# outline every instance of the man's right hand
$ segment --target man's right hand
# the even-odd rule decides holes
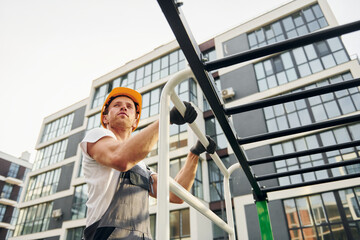
[[[197,113],[193,106],[192,107],[191,103],[185,101],[183,102],[186,108],[185,115],[184,113],[184,117],[182,116],[175,106],[171,109],[170,114],[170,124],[183,125],[181,124],[188,123],[193,123],[197,116]]]

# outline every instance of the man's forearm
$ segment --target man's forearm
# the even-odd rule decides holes
[[[183,167],[175,177],[175,181],[179,183],[182,187],[188,191],[190,191],[194,181],[197,169],[199,156],[189,152],[187,156],[187,159],[184,166]],[[175,194],[171,193],[170,196],[170,201],[174,203],[181,203],[184,201],[175,195]]]
[[[155,122],[151,124],[147,127],[145,128],[134,136],[128,139],[128,140],[125,145],[125,148],[126,146],[128,152],[129,152],[133,155],[132,158],[136,161],[144,159],[147,155],[152,149],[158,140],[158,135],[159,123],[160,122],[156,121]]]

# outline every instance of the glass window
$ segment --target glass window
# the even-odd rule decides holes
[[[193,185],[191,190],[190,191],[193,195],[197,197],[202,199],[203,197],[203,189],[202,176],[202,172],[201,161],[199,160],[197,169]],[[173,178],[177,177],[176,176],[184,165],[186,161],[186,156],[183,157],[174,159],[171,159],[170,164],[170,176]]]
[[[178,125],[172,124],[174,125],[170,125],[170,151],[174,150],[187,146],[187,135],[188,137],[187,126],[185,125]]]
[[[190,224],[189,209],[182,209],[184,210],[171,211],[170,214],[170,239],[188,239],[190,236]]]
[[[134,89],[138,89],[147,85],[152,82],[159,80],[161,77],[165,77],[183,69],[186,67],[186,60],[181,50],[175,50],[169,54],[164,56],[136,69],[122,76],[120,76],[110,82],[106,83],[100,87],[96,88],[91,108],[95,108],[101,106],[104,102],[107,96],[112,89],[119,86],[126,87]]]
[[[352,239],[357,239],[359,235],[359,217],[355,216],[355,219],[352,215],[351,208],[358,209],[359,203],[354,194],[358,188],[350,188],[337,191],[311,195],[302,197],[283,200],[283,204],[286,216],[289,232],[291,239],[304,239],[315,239],[348,239],[349,236]],[[342,219],[339,209],[344,209],[346,217],[346,219]],[[351,231],[346,234],[344,225],[348,225],[345,227]]]
[[[74,116],[74,113],[71,113],[67,115],[51,122],[46,124],[44,127],[44,130],[42,135],[41,142],[44,142],[50,140],[54,138],[62,135],[70,131],[71,129],[72,124]]]
[[[310,116],[314,118],[315,122],[333,118],[346,114],[359,111],[360,109],[357,103],[357,99],[360,98],[359,88],[352,88],[350,92],[350,89],[338,91],[334,93],[324,94],[318,96],[286,103],[264,108],[264,114],[268,128],[268,132],[272,132],[291,127],[303,126],[314,122]],[[349,73],[344,73],[308,86],[303,89],[311,89],[327,85],[338,82],[345,81],[349,75]],[[297,92],[302,90],[302,89],[298,89],[291,92]],[[349,78],[352,78],[351,73]],[[310,105],[310,108],[306,107]]]
[[[142,102],[143,102],[142,108],[141,119],[144,119],[158,114],[159,112],[159,108],[160,96],[161,88],[157,88],[143,94],[143,98]]]
[[[100,112],[96,114],[89,117],[86,130],[88,131],[94,128],[102,127],[101,126],[101,122],[100,120],[101,114]]]
[[[83,235],[83,230],[84,232],[85,227],[76,227],[78,228],[74,228],[68,229],[66,240],[75,240],[82,239]]]
[[[205,124],[206,134],[210,136],[216,143],[217,145],[217,149],[220,149],[227,148],[227,141],[225,136],[223,132],[222,131],[221,127],[217,120],[214,118],[210,118],[205,120]]]
[[[72,216],[71,217],[72,220],[77,219],[86,218],[86,210],[87,212],[86,202],[88,197],[87,192],[87,184],[83,184],[75,187],[75,192],[72,205],[71,212]]]
[[[53,164],[61,161],[65,159],[65,155],[67,147],[68,142],[68,138],[63,140],[55,143],[38,150],[35,159],[33,167],[33,170],[39,169]]]
[[[224,199],[223,175],[221,172],[219,168],[212,159],[208,161],[209,176],[210,196],[210,202],[222,200]],[[221,159],[224,164],[226,167],[230,167],[230,162],[229,157],[222,157]],[[232,190],[232,179],[230,175],[230,190]]]
[[[323,16],[322,11],[318,4],[314,4],[314,5],[294,13],[291,15],[256,30],[247,34],[249,43],[251,49],[298,36],[306,34],[328,26],[326,20]]]
[[[61,168],[59,168],[54,170],[39,174],[30,178],[25,197],[25,201],[27,201],[35,199],[53,194],[56,192],[59,181],[60,176]]]
[[[14,236],[18,236],[38,232],[43,232],[48,230],[51,215],[53,207],[53,202],[47,202],[20,209],[18,221],[14,231]]]
[[[304,50],[303,48],[296,48],[298,49],[294,49],[293,51],[295,59],[297,64],[301,64],[307,61]]]
[[[263,91],[289,82],[297,79],[300,77],[305,77],[317,72],[327,69],[347,61],[350,59],[343,48],[340,38],[334,38],[329,42],[325,41],[321,41],[311,45],[294,49],[290,51],[263,61],[254,64],[254,69],[258,83],[259,91]],[[295,66],[292,59],[294,59],[296,64]],[[299,77],[296,72],[300,73]],[[267,78],[264,78],[266,74]]]
[[[9,184],[10,183],[5,183],[3,186],[1,194],[1,198],[10,199],[11,193],[13,189],[13,185]]]
[[[17,164],[12,162],[10,166],[9,170],[7,174],[8,177],[16,178],[18,173],[19,169],[20,166]]]

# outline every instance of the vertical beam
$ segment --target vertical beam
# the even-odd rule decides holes
[[[261,201],[256,201],[256,207],[257,209],[259,222],[261,235],[262,240],[272,240],[274,239],[273,236],[270,219],[268,208],[267,200],[263,200]]]

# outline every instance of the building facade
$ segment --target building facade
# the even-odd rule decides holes
[[[0,194],[0,239],[4,239],[6,240],[13,235],[19,212],[17,207],[24,184],[24,182],[26,175],[31,169],[32,165],[29,161],[30,155],[28,152],[24,152],[20,158],[18,158],[0,151]]]
[[[23,239],[80,239],[85,225],[87,189],[81,169],[81,152],[78,145],[88,130],[100,126],[100,109],[107,95],[114,87],[123,86],[135,89],[143,95],[143,106],[140,124],[134,134],[159,118],[159,104],[161,91],[165,84],[176,73],[188,67],[187,62],[177,42],[173,41],[156,49],[93,81],[89,97],[44,119],[37,146],[38,151],[32,172],[27,177],[20,207],[20,213],[12,240]],[[340,37],[330,39],[211,72],[216,85],[224,100],[226,108],[282,94],[348,80],[360,77],[359,60],[348,55]],[[270,215],[275,239],[359,239],[360,219],[359,209],[360,189],[359,178],[332,183],[270,193],[269,198]],[[290,2],[219,35],[201,44],[200,49],[208,60],[212,60],[330,27],[338,24],[326,0],[298,0]],[[360,94],[358,87],[231,116],[235,131],[242,137],[281,130],[357,113],[360,109]],[[360,124],[345,126],[280,138],[242,146],[250,160],[360,139]],[[200,128],[217,142],[217,152],[227,168],[237,161],[196,80],[191,78],[183,81],[175,90],[182,100],[193,102],[200,115],[196,120]],[[237,171],[232,174],[230,182],[237,239],[260,239],[260,233],[254,201],[249,183],[242,171]],[[187,204],[170,205],[170,239],[225,239],[224,232]],[[201,158],[195,181],[191,192],[218,215],[226,219],[224,211],[222,175],[212,160],[205,153]],[[347,149],[269,163],[253,167],[254,174],[274,173],[359,158],[360,147]],[[170,173],[173,178],[183,164],[190,147],[197,141],[189,126],[170,126]],[[360,166],[356,165],[263,181],[265,186],[279,186],[359,172]],[[145,158],[146,163],[156,171],[158,162],[158,145]],[[156,200],[150,199],[151,228],[154,238],[156,233]]]

